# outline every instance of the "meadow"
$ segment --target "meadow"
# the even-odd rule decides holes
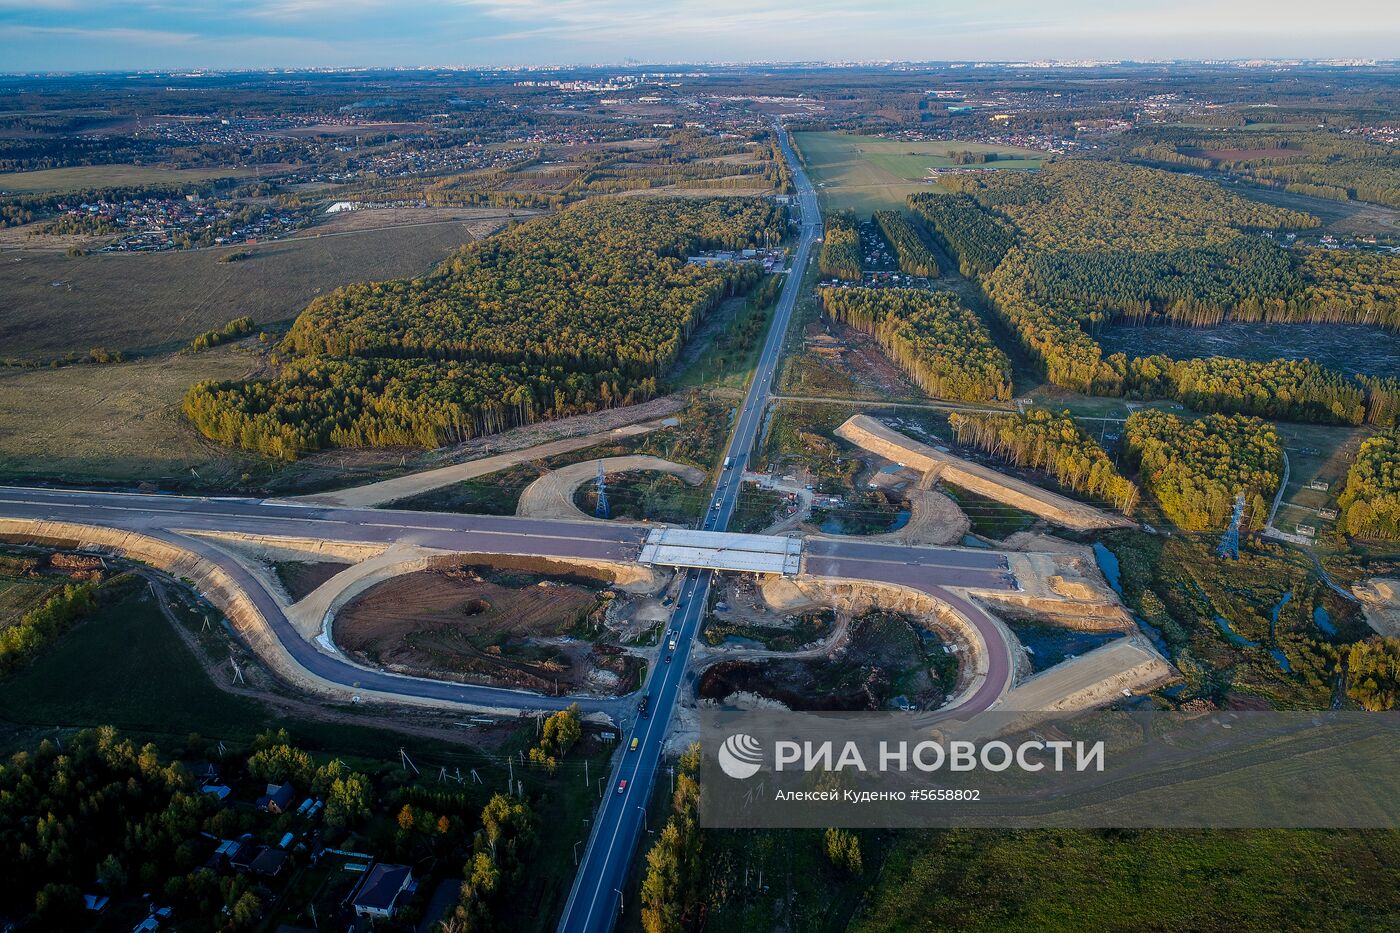
[[[826,132],[795,133],[796,144],[819,195],[824,210],[850,209],[863,216],[877,210],[902,208],[908,194],[943,189],[926,179],[931,169],[945,169],[955,166],[952,154],[957,152],[996,153],[1002,158],[978,167],[1017,170],[1033,169],[1039,166],[1039,153],[1029,150],[964,141],[909,141]]]
[[[316,296],[348,283],[420,275],[474,237],[465,225],[450,223],[367,230],[322,237],[305,237],[238,248],[250,255],[236,262],[220,262],[232,251],[223,249],[135,253],[110,253],[71,257],[58,252],[26,250],[0,252],[0,294],[5,294],[8,311],[0,320],[0,359],[44,361],[71,351],[83,353],[95,346],[123,352],[177,349],[199,334],[247,314],[259,325],[292,319]]]
[[[109,187],[167,184],[173,185],[195,183],[214,179],[251,177],[255,175],[255,167],[226,166],[192,169],[126,164],[101,164],[103,165],[79,166],[0,174],[0,191],[18,194],[38,194]]]
[[[259,370],[261,359],[237,347],[227,346],[197,354],[175,354],[110,365],[83,365],[35,369],[0,369],[0,479],[11,481],[39,478],[80,483],[160,481],[169,477],[192,481],[191,469],[208,482],[235,482],[254,460],[207,442],[182,417],[179,406],[189,385],[203,379],[246,378]]]

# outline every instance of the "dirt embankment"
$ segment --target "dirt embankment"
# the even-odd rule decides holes
[[[1400,578],[1375,577],[1356,584],[1352,588],[1352,592],[1361,602],[1364,615],[1369,625],[1379,634],[1390,637],[1400,637]]]
[[[939,479],[1070,528],[1081,529],[1132,527],[1133,523],[1126,518],[1052,492],[909,438],[867,415],[855,415],[837,429],[836,435],[857,446],[891,460],[906,464],[927,474],[932,472]]]
[[[902,497],[909,505],[909,517],[903,526],[891,531],[862,536],[861,540],[919,546],[953,544],[958,542],[971,530],[971,522],[956,502],[946,495],[932,488],[938,477],[935,472],[921,473],[912,485],[895,474],[877,471],[865,483],[885,488],[888,494]],[[812,535],[824,537],[846,537],[821,532],[815,525],[807,524],[804,528]],[[903,476],[918,472],[901,470]]]
[[[443,452],[445,457],[464,461],[347,489],[295,497],[303,501],[332,506],[362,508],[379,506],[410,498],[449,485],[483,476],[523,463],[647,433],[667,426],[668,417],[684,408],[684,400],[678,396],[666,396],[638,405],[525,426],[484,438],[479,438]]]
[[[546,474],[527,487],[521,494],[516,512],[517,516],[579,520],[596,520],[577,508],[574,499],[575,490],[584,483],[595,479],[600,462],[605,473],[652,471],[677,475],[693,487],[704,481],[706,473],[698,468],[676,463],[655,457],[638,455],[634,456],[611,457],[572,464]]]
[[[1020,617],[1049,621],[1071,628],[1086,630],[1135,630],[1135,623],[1101,573],[1090,548],[1047,536],[1035,536],[1040,546],[1054,546],[1056,550],[1039,550],[1008,553],[1009,566],[1021,587],[1020,591],[988,591],[980,596],[984,601],[995,604],[999,610]],[[1047,540],[1056,544],[1042,544]]]

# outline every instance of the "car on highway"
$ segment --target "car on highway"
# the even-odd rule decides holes
[[[647,693],[641,699],[638,710],[641,716],[645,717],[649,717],[649,709],[651,697],[651,693]]]
[[[627,779],[621,779],[617,787],[617,793],[620,794],[624,793],[628,783]]]
[[[629,747],[629,751],[636,751],[639,746],[639,741],[640,741],[638,737],[633,737]]]
[[[671,663],[673,655],[667,653],[664,660],[667,664]]]

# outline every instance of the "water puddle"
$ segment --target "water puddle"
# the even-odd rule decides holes
[[[1108,583],[1121,599],[1124,595],[1121,583],[1121,570],[1118,558],[1108,547],[1098,541],[1091,545],[1098,565]],[[1170,657],[1171,653],[1159,629],[1147,622],[1136,613],[1129,610],[1132,617],[1139,627],[1149,638],[1164,657]]]

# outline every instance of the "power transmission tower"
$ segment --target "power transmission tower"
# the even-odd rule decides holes
[[[231,654],[230,661],[233,668],[233,683],[246,685],[243,673],[235,658]]]
[[[410,768],[417,774],[422,774],[403,748],[399,749],[401,760],[401,766],[405,772]]]
[[[1242,489],[1237,495],[1234,505],[1230,524],[1221,541],[1216,554],[1223,559],[1239,560],[1239,534],[1245,503],[1245,495]]]
[[[610,517],[610,511],[606,495],[605,474],[603,462],[600,460],[598,464],[597,479],[597,502],[595,512],[596,517],[605,519]]]

